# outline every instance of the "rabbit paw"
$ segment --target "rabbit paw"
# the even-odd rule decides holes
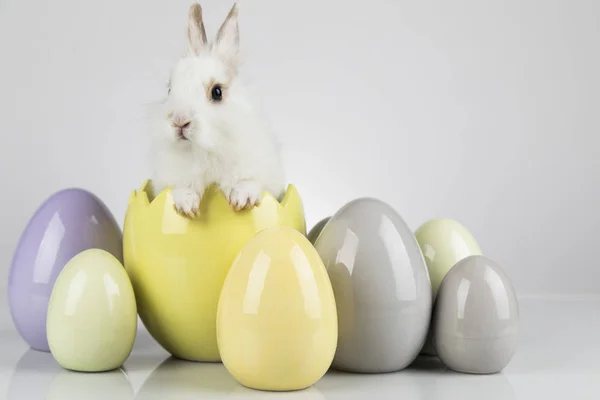
[[[197,216],[198,214],[201,197],[197,192],[192,189],[184,188],[186,189],[174,189],[172,194],[175,208],[178,213],[191,218]]]
[[[260,204],[261,188],[258,183],[251,181],[244,181],[238,183],[230,189],[226,191],[227,198],[229,203],[235,211],[240,211],[249,209]]]

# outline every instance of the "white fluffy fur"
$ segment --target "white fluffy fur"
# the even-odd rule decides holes
[[[209,185],[216,184],[221,188],[234,209],[239,210],[257,204],[263,192],[267,191],[279,199],[285,190],[284,178],[279,145],[265,120],[257,113],[237,72],[239,67],[237,31],[237,5],[233,8],[220,30],[214,44],[206,43],[200,8],[198,4],[191,6],[188,30],[188,53],[179,60],[172,70],[170,82],[170,93],[160,105],[160,112],[156,115],[153,154],[154,165],[153,186],[157,192],[171,186],[176,209],[180,212],[189,216],[197,214],[202,195]],[[210,98],[210,86],[216,82],[223,85],[223,101],[214,103]],[[185,131],[186,141],[178,138],[178,129],[172,123],[179,120],[191,121]]]

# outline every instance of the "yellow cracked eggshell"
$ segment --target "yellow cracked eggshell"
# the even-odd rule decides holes
[[[166,189],[155,195],[151,181],[149,180],[130,196],[123,229],[124,251],[124,265],[129,275],[135,292],[140,318],[151,335],[163,348],[177,358],[195,361],[220,361],[216,332],[216,316],[219,297],[223,283],[231,265],[242,246],[263,229],[275,226],[287,226],[305,235],[306,229],[303,205],[294,185],[289,185],[281,202],[267,192],[263,193],[259,206],[240,212],[234,211],[221,190],[214,186],[209,187],[202,197],[198,218],[188,218],[177,213],[174,207],[171,189]]]

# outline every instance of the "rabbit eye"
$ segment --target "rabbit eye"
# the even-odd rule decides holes
[[[211,90],[211,96],[212,100],[217,102],[222,100],[222,89],[221,85],[215,85]]]

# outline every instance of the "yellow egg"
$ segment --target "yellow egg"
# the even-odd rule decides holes
[[[121,263],[112,254],[100,249],[89,249],[78,254],[69,261],[58,276],[50,297],[47,318],[47,335],[50,351],[55,359],[63,368],[78,371],[93,372],[113,370],[121,366],[131,353],[137,330],[136,302],[133,289],[127,274]]]
[[[284,227],[273,227],[259,233],[243,247],[234,262],[224,284],[219,303],[217,319],[218,343],[224,365],[234,378],[244,386],[262,390],[283,391],[304,389],[314,384],[325,374],[332,362],[337,344],[337,315],[333,290],[323,263],[318,254],[308,239],[297,231]]]
[[[164,349],[179,358],[195,361],[220,361],[216,337],[216,315],[218,301],[222,286],[232,262],[243,245],[262,229],[274,226],[287,226],[305,234],[306,229],[302,202],[294,186],[289,185],[281,203],[265,191],[259,205],[250,210],[239,212],[234,211],[221,191],[212,185],[203,196],[200,206],[200,215],[192,220],[180,215],[174,209],[171,189],[166,189],[155,196],[150,181],[146,181],[142,187],[131,195],[124,223],[124,264],[134,287],[140,317],[148,331]]]

